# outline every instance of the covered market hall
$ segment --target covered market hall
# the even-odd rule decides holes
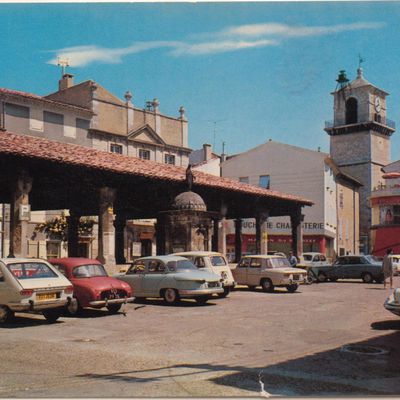
[[[98,216],[98,259],[108,265],[124,263],[124,230],[127,219],[157,219],[156,229],[157,255],[168,252],[164,242],[165,236],[162,213],[168,211],[178,195],[192,190],[203,199],[211,220],[210,249],[223,252],[225,245],[222,219],[235,219],[235,261],[241,257],[241,221],[245,218],[254,218],[256,222],[256,249],[259,254],[265,254],[268,246],[266,228],[268,217],[289,216],[292,229],[292,248],[295,254],[302,254],[302,207],[311,206],[312,202],[306,199],[195,171],[191,172],[193,182],[188,189],[186,168],[160,163],[41,138],[0,131],[0,203],[10,204],[10,237],[7,255],[13,257],[27,257],[27,220],[24,216],[24,211],[54,210],[69,209],[68,224],[68,256],[76,256],[78,245],[78,221],[83,216]]]

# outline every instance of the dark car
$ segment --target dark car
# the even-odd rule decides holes
[[[85,258],[59,258],[47,260],[53,265],[70,280],[73,285],[74,296],[77,300],[77,304],[68,308],[69,314],[76,314],[85,307],[99,308],[106,307],[111,313],[117,313],[123,304],[134,300],[131,287],[126,283],[113,277],[109,277],[104,267],[98,260]]]
[[[328,280],[333,281],[340,279],[361,279],[366,283],[371,283],[374,281],[381,283],[383,279],[382,262],[374,257],[367,255],[360,255],[358,256],[352,255],[338,257],[332,266],[325,266],[311,267],[309,270],[319,282],[324,282]]]

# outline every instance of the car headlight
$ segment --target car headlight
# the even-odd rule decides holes
[[[221,272],[221,276],[225,281],[227,278],[227,273],[225,272]]]

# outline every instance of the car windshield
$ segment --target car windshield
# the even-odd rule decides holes
[[[53,278],[58,276],[49,266],[44,263],[16,263],[14,264],[8,264],[7,267],[10,272],[19,280],[33,279],[38,278]]]
[[[197,270],[197,268],[191,261],[187,260],[179,260],[177,261],[169,261],[167,264],[169,270],[172,271],[180,271],[193,270]]]
[[[96,264],[87,264],[89,265],[84,265],[74,268],[73,272],[73,276],[76,278],[103,277],[108,276],[107,273],[102,265]]]
[[[312,261],[312,255],[308,255],[304,254],[303,257],[305,261]]]
[[[291,267],[289,262],[286,258],[280,257],[276,257],[278,258],[270,258],[269,261],[271,263],[269,263],[272,267],[273,268],[284,268]]]
[[[212,256],[210,257],[211,265],[214,266],[226,266],[226,262],[224,257],[220,256]]]
[[[383,260],[378,257],[371,255],[367,255],[363,257],[370,263],[378,263],[382,261]]]

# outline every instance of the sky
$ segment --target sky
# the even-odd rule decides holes
[[[241,153],[270,139],[302,147],[329,152],[329,138],[323,129],[325,121],[333,119],[333,98],[338,72],[344,69],[351,80],[355,79],[360,55],[363,59],[364,78],[389,93],[387,117],[400,123],[400,2],[335,2],[133,3],[0,4],[0,87],[45,95],[56,91],[61,72],[57,59],[67,59],[70,65],[67,70],[74,75],[75,84],[91,78],[121,99],[128,89],[132,92],[134,105],[143,109],[147,100],[159,98],[161,114],[178,117],[179,106],[184,106],[189,123],[189,147],[197,149],[209,142],[219,154],[224,141],[226,154]],[[400,132],[392,135],[392,160],[399,160]]]

